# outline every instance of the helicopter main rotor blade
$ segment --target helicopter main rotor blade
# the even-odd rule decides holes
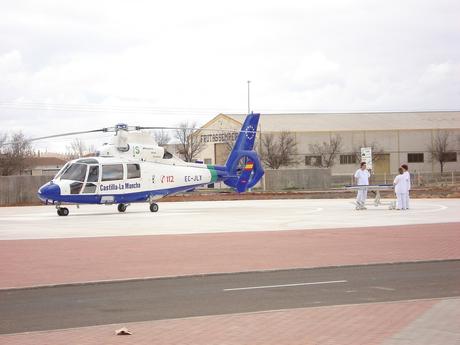
[[[137,130],[163,130],[161,129],[168,130],[181,130],[200,131],[204,131],[225,132],[233,132],[237,133],[241,132],[246,133],[255,133],[259,132],[255,130],[253,131],[249,131],[234,129],[220,129],[204,128],[182,127],[161,127],[157,126],[153,127],[138,126],[133,127]]]
[[[107,128],[103,128],[101,129],[85,131],[71,132],[58,134],[47,136],[33,138],[29,139],[25,139],[25,141],[30,142],[43,140],[47,139],[63,137],[68,136],[83,134],[99,132],[107,132],[111,129]],[[3,143],[0,147],[3,146],[12,145],[18,143],[13,141],[14,142],[9,142]]]
[[[176,127],[154,126],[129,126],[125,125],[122,129],[118,124],[117,126],[93,130],[85,131],[72,132],[57,134],[48,136],[38,137],[25,140],[29,142],[37,141],[68,136],[91,133],[102,132],[109,132],[121,130],[128,130],[126,131],[135,130],[184,130],[198,132],[205,131],[222,132],[226,133],[230,132],[235,133],[257,133],[257,130],[250,131],[233,129],[219,129],[205,128],[183,127]],[[1,144],[0,143],[0,147],[10,145],[17,143],[18,142],[9,142]]]
[[[103,128],[101,129],[86,131],[71,132],[53,135],[40,137],[29,139],[27,140],[30,141],[35,141],[53,138],[76,135],[83,134],[99,132],[107,132],[108,130],[108,128]]]

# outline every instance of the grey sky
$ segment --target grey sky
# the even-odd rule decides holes
[[[353,1],[347,0],[325,1],[233,1],[229,2],[205,1],[19,1],[1,1],[0,10],[0,116],[3,131],[21,129],[31,136],[70,130],[89,129],[110,126],[117,122],[146,125],[171,125],[187,119],[203,123],[220,112],[245,112],[247,107],[247,80],[251,80],[252,110],[270,112],[458,110],[460,105],[460,3],[456,1],[394,1]]]

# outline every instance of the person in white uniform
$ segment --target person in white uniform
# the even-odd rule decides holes
[[[407,187],[406,178],[404,175],[404,170],[401,166],[398,170],[400,174],[396,176],[393,183],[395,192],[397,199],[396,209],[399,210],[403,210],[407,209],[406,201]]]
[[[370,174],[369,172],[366,168],[366,164],[365,162],[361,162],[360,167],[361,168],[357,170],[354,175],[356,185],[362,186],[366,186],[369,185],[369,180]],[[367,197],[367,189],[368,188],[358,189],[356,202],[357,204],[357,209],[366,209],[365,204]]]
[[[409,192],[411,189],[411,178],[410,174],[408,170],[408,166],[406,164],[402,164],[401,167],[404,171],[404,173],[403,173],[406,183],[407,191],[405,195],[406,199],[405,203],[406,207],[406,209],[409,209],[409,202],[410,198],[409,196]]]

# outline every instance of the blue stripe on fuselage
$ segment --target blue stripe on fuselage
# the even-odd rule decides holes
[[[150,196],[155,197],[159,196],[164,197],[168,195],[196,188],[204,184],[198,184],[196,185],[192,185],[158,190],[154,190],[121,194],[95,194],[87,195],[83,194],[67,195],[61,195],[53,197],[53,199],[45,198],[38,192],[38,197],[45,202],[58,202],[78,204],[102,204],[106,202],[101,202],[101,197],[113,197],[114,199],[113,203],[117,204],[122,203],[126,203],[143,202],[147,201]]]

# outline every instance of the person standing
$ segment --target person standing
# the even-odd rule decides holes
[[[368,170],[367,169],[366,162],[361,162],[360,167],[355,173],[354,176],[356,185],[361,186],[368,186],[369,184],[369,180],[370,174]],[[367,197],[367,188],[361,188],[363,189],[358,189],[356,202],[357,204],[357,209],[366,209],[365,204]]]
[[[411,178],[410,174],[408,170],[408,165],[404,164],[402,164],[401,167],[404,171],[404,173],[403,173],[406,183],[407,190],[405,194],[406,199],[405,201],[406,209],[409,209],[409,202],[410,198],[409,196],[409,192],[411,189]]]
[[[406,179],[404,175],[404,170],[401,166],[398,170],[399,174],[395,178],[393,183],[395,192],[397,199],[396,209],[399,210],[403,210],[407,209],[406,200],[407,188],[406,183]]]

